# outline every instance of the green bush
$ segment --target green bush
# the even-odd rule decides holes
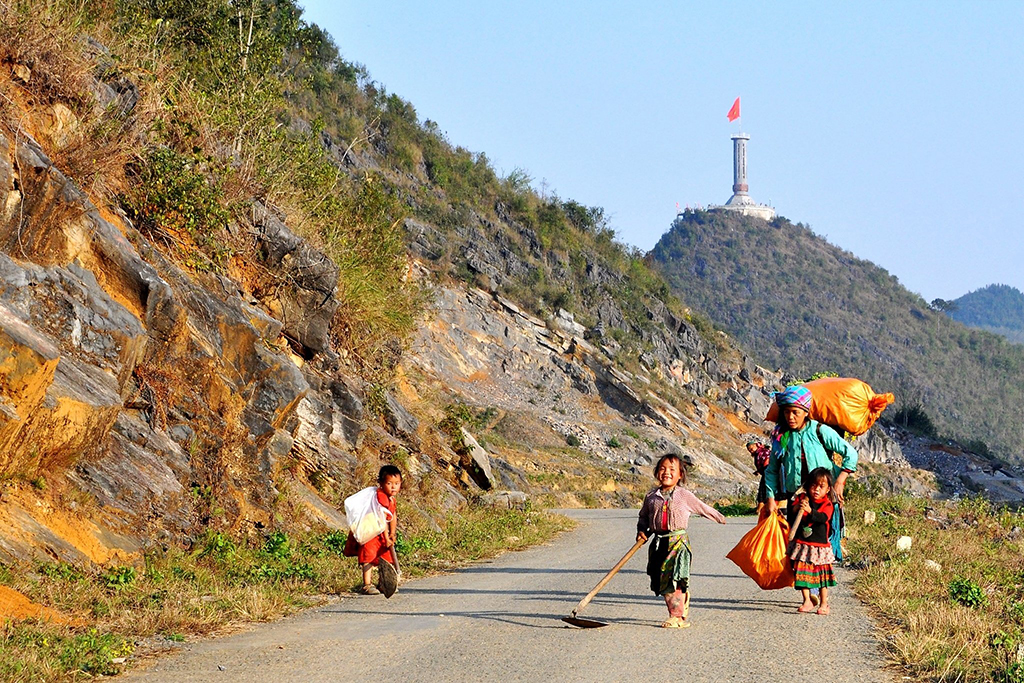
[[[214,165],[210,159],[204,159],[196,155],[182,155],[164,146],[149,151],[140,162],[129,168],[129,177],[132,181],[131,189],[122,197],[122,204],[139,229],[158,242],[172,246],[187,258],[193,257],[192,265],[208,268],[222,266],[229,253],[218,240],[229,220],[229,213],[223,205],[223,191],[221,185],[204,171]],[[193,251],[182,241],[187,238],[191,240],[207,261],[195,260]]]
[[[292,552],[290,542],[286,533],[282,531],[275,531],[266,538],[263,548],[263,552],[273,558],[280,560],[286,560],[291,557]]]
[[[199,554],[200,557],[212,557],[218,560],[223,560],[232,556],[235,552],[237,548],[233,540],[228,536],[219,532],[215,532],[208,535],[205,542],[201,543],[202,549]]]
[[[948,588],[950,599],[954,602],[961,605],[972,608],[979,608],[988,604],[988,599],[983,590],[975,581],[969,579],[958,577],[951,581]]]
[[[135,582],[137,575],[135,568],[126,566],[120,567],[113,567],[106,571],[102,576],[102,582],[107,590],[116,592],[124,590],[130,587]]]
[[[931,438],[938,438],[937,430],[929,416],[920,405],[911,405],[909,406],[903,406],[894,412],[890,418],[893,423],[901,426],[919,435]]]
[[[76,582],[82,579],[83,575],[77,568],[70,564],[66,563],[44,563],[38,566],[38,572],[42,575],[52,579],[64,582]]]

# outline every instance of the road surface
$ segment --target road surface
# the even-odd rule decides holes
[[[610,623],[599,629],[575,629],[560,621],[634,542],[636,512],[619,510],[578,510],[565,513],[581,521],[580,527],[549,544],[477,564],[451,574],[410,581],[389,601],[380,596],[356,596],[233,636],[188,645],[183,651],[130,674],[127,678],[149,681],[390,681],[635,681],[639,680],[750,681],[827,681],[831,683],[889,681],[866,612],[849,590],[850,573],[838,569],[839,586],[833,591],[831,617],[795,613],[797,592],[789,589],[765,593],[723,556],[755,522],[752,518],[731,518],[725,527],[700,518],[691,520],[692,572],[691,629],[658,629],[667,614],[662,600],[649,592],[643,548],[579,616]]]

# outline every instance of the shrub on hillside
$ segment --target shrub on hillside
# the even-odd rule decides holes
[[[937,431],[928,415],[920,405],[911,405],[909,406],[902,406],[898,409],[888,418],[895,424],[903,427],[919,435],[934,439],[939,437]]]

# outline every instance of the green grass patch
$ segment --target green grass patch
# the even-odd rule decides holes
[[[61,563],[2,567],[5,583],[33,600],[82,621],[77,627],[29,622],[0,624],[0,681],[75,680],[115,674],[131,664],[135,640],[158,635],[174,642],[209,635],[230,624],[268,621],[324,600],[323,595],[345,593],[362,582],[355,559],[342,556],[347,534],[339,531],[290,535],[278,530],[263,537],[240,539],[213,532],[198,540],[191,549],[172,548],[146,555],[144,567],[112,567],[96,571]],[[440,531],[424,531],[409,523],[397,546],[405,579],[450,569],[477,560],[540,543],[575,525],[572,520],[545,512],[472,507],[443,519]]]

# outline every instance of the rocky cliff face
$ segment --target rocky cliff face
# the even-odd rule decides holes
[[[255,203],[251,225],[237,225],[286,284],[259,299],[226,275],[186,272],[144,239],[116,209],[100,208],[53,164],[40,144],[25,130],[0,136],[0,192],[4,198],[0,243],[0,342],[3,402],[0,411],[1,472],[8,482],[0,512],[7,522],[0,536],[0,552],[21,557],[38,548],[66,560],[129,558],[153,538],[183,540],[209,524],[249,529],[270,524],[279,473],[294,460],[303,471],[334,471],[347,464],[363,430],[360,383],[342,374],[327,339],[337,271],[329,260],[291,233],[279,220]]]
[[[337,271],[329,259],[294,234],[270,211],[254,201],[249,219],[231,226],[276,277],[274,287],[258,287],[239,263],[219,274],[185,269],[137,231],[116,207],[100,207],[55,166],[38,140],[25,128],[0,135],[0,191],[4,207],[0,229],[0,443],[0,471],[8,482],[0,506],[0,555],[18,558],[41,552],[69,561],[130,561],[155,540],[183,542],[210,526],[246,533],[273,526],[283,481],[310,518],[337,524],[332,500],[324,500],[308,482],[350,485],[366,459],[402,449],[416,474],[438,471],[450,505],[458,505],[466,492],[531,488],[523,470],[477,445],[460,455],[433,428],[429,406],[401,394],[374,390],[372,414],[366,409],[366,386],[341,364],[329,341]],[[652,453],[669,448],[688,451],[711,482],[749,482],[740,457],[729,463],[711,454],[711,444],[732,448],[750,416],[761,413],[777,377],[747,362],[731,367],[719,362],[689,325],[662,313],[664,332],[637,374],[613,364],[614,348],[584,341],[585,329],[563,310],[549,322],[532,317],[510,301],[479,289],[437,286],[434,309],[415,340],[406,363],[468,403],[536,417],[556,440],[575,442],[581,451],[630,468],[649,464]],[[650,387],[653,379],[673,384],[702,399],[675,406]],[[513,267],[499,258],[494,268]]]
[[[738,445],[744,434],[754,434],[761,409],[767,407],[767,393],[777,380],[760,368],[722,369],[711,356],[681,352],[663,363],[652,359],[651,365],[633,374],[614,364],[614,352],[583,340],[584,329],[566,312],[549,322],[541,321],[504,297],[478,289],[437,287],[432,318],[423,325],[412,346],[410,362],[432,376],[443,380],[449,389],[473,405],[531,417],[557,435],[555,442],[574,444],[580,451],[640,473],[646,480],[652,458],[668,450],[690,455],[708,487],[735,491],[735,483],[750,484],[745,452]],[[695,385],[714,388],[720,401],[694,398],[674,406],[652,386],[654,381],[683,388]],[[717,382],[707,373],[707,365],[720,375]],[[756,384],[741,378],[740,374],[756,379]],[[730,454],[723,459],[713,451]],[[687,343],[685,333],[677,344]]]
[[[761,433],[760,420],[783,377],[758,366],[724,340],[712,338],[655,298],[629,299],[629,281],[594,254],[579,260],[545,248],[535,232],[504,217],[497,224],[474,214],[444,232],[425,222],[406,220],[410,249],[409,274],[432,292],[432,303],[389,385],[363,381],[331,342],[339,270],[329,258],[293,232],[275,212],[254,199],[227,226],[239,254],[218,271],[183,264],[173,244],[139,232],[119,207],[95,200],[46,153],[74,132],[75,119],[24,99],[0,133],[0,513],[0,561],[43,555],[77,563],[135,563],[152,544],[187,543],[209,528],[253,535],[283,525],[344,525],[336,504],[371,478],[382,461],[399,463],[417,486],[409,504],[435,527],[439,511],[456,509],[472,498],[500,505],[519,505],[529,494],[554,503],[631,505],[649,484],[652,459],[669,450],[691,457],[697,489],[709,496],[732,494],[755,485],[743,441]],[[528,282],[537,268],[568,284],[583,304],[575,315],[560,307],[539,318],[527,311],[533,302],[506,298],[504,285]],[[130,109],[136,100],[97,81],[97,98]],[[475,275],[479,287],[453,282],[439,265],[446,261]],[[640,341],[639,351],[618,343],[624,330]]]

